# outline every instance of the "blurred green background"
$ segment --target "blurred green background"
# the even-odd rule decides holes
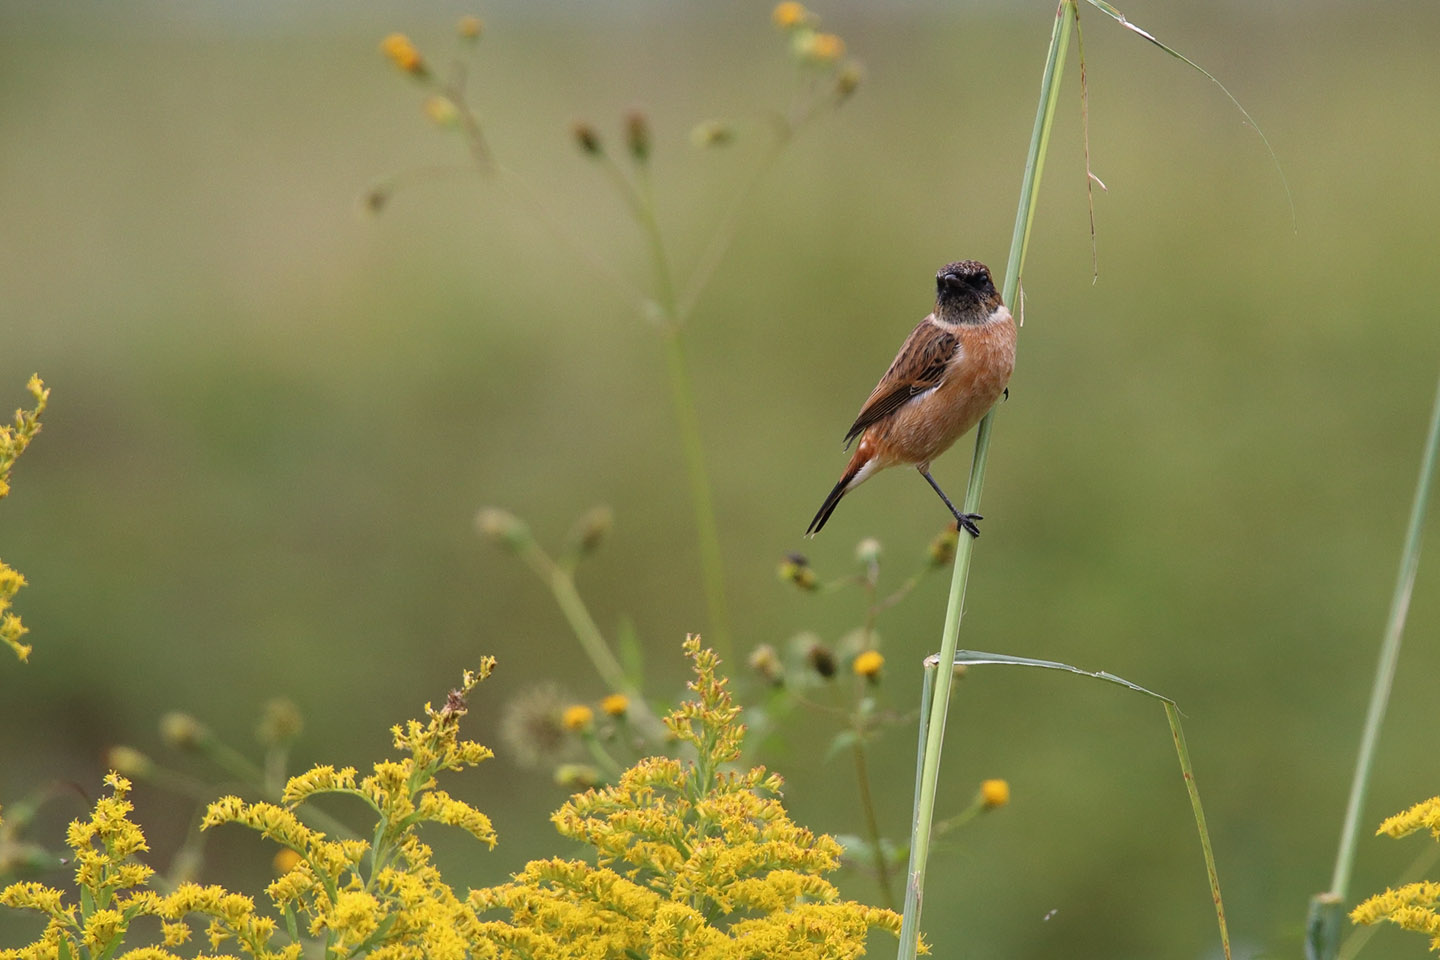
[[[766,112],[787,102],[794,70],[762,4],[645,3],[607,5],[415,3],[0,5],[0,402],[17,405],[34,370],[54,389],[44,433],[21,462],[0,513],[0,555],[32,581],[16,602],[36,648],[29,665],[0,661],[0,803],[50,782],[63,785],[31,838],[53,843],[99,788],[106,748],[120,741],[163,756],[155,725],[166,709],[190,711],[248,750],[261,703],[290,696],[308,717],[297,761],[364,764],[390,752],[386,728],[436,699],[486,652],[502,664],[472,705],[469,731],[503,755],[450,788],[492,814],[502,840],[493,854],[437,835],[456,882],[483,884],[561,847],[546,818],[564,793],[505,758],[498,731],[505,703],[546,679],[589,701],[604,693],[538,581],[471,526],[478,506],[509,507],[553,545],[587,506],[613,505],[617,528],[579,580],[604,628],[632,616],[647,651],[649,687],[670,697],[685,674],[678,641],[707,627],[689,497],[657,339],[636,308],[552,236],[511,188],[471,178],[417,184],[372,218],[357,203],[369,183],[396,170],[464,161],[461,141],[420,115],[423,92],[377,54],[380,36],[401,29],[443,64],[459,13],[486,17],[471,86],[493,147],[582,241],[643,282],[647,255],[617,196],[568,141],[567,124],[583,116],[616,143],[623,111],[643,104],[656,129],[655,186],[676,263],[684,275],[767,142]],[[1134,1],[1125,12],[1223,78],[1269,135],[1293,194],[1295,219],[1262,143],[1217,88],[1086,7],[1082,18],[1088,74],[1100,276],[1092,284],[1076,60],[1056,128],[1027,272],[1019,364],[997,426],[961,645],[1105,668],[1176,698],[1183,711],[1239,952],[1296,957],[1307,896],[1326,886],[1438,367],[1440,87],[1434,81],[1434,3],[1177,5]],[[845,461],[838,440],[905,334],[928,309],[936,267],[960,256],[1003,265],[1053,8],[1051,4],[815,4],[867,69],[855,99],[805,132],[761,185],[688,333],[739,651],[811,630],[833,643],[859,621],[859,595],[802,596],[774,578],[780,555],[801,548],[826,577],[851,571],[856,541],[878,536],[888,585],[907,577],[946,516],[918,476],[892,470],[851,496],[812,544],[800,534]],[[1162,712],[1152,702],[1073,677],[991,669],[967,678],[951,715],[941,813],[965,806],[981,777],[1010,779],[1013,804],[945,841],[930,873],[925,926],[942,957],[1213,957],[1218,949],[1199,848]],[[1423,562],[1365,823],[1436,793],[1434,679],[1440,669],[1440,561]],[[786,776],[791,814],[816,829],[856,833],[860,819],[849,761],[821,762],[831,720],[800,715],[763,759]],[[883,619],[886,704],[903,711],[916,699],[920,658],[937,647],[947,578],[938,575]],[[887,734],[872,759],[885,831],[899,839],[909,828],[914,738],[908,724]],[[237,829],[213,837],[205,877],[259,886],[272,851]],[[142,787],[137,812],[163,867],[192,817],[192,802]],[[1353,893],[1381,889],[1429,842],[1364,839]],[[695,121],[733,116],[741,137],[729,150],[696,152],[686,138]],[[934,471],[958,496],[969,464],[966,439]],[[1420,957],[1423,941],[1383,932],[1372,954]],[[0,915],[0,944],[33,929]],[[874,886],[852,875],[845,892],[870,900]]]

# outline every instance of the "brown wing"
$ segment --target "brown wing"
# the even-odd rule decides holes
[[[912,331],[889,368],[865,403],[845,437],[846,446],[867,428],[892,414],[910,399],[938,385],[955,353],[958,341],[955,335],[932,323],[927,317]]]

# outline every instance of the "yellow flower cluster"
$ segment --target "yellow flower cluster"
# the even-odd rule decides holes
[[[424,820],[456,826],[492,846],[496,839],[488,817],[436,787],[436,773],[470,767],[492,756],[487,748],[457,736],[466,696],[494,667],[488,658],[438,710],[426,705],[427,720],[393,727],[396,746],[409,756],[399,761],[381,761],[362,779],[354,768],[316,767],[288,781],[279,804],[225,797],[208,807],[202,826],[241,823],[284,846],[283,873],[265,889],[272,912],[258,909],[254,898],[219,887],[185,882],[163,897],[145,888],[152,872],[133,858],[147,849],[141,831],[129,819],[128,782],[114,773],[106,779],[113,793],[97,802],[91,819],[72,823],[67,837],[75,856],[80,905],[67,905],[61,891],[36,883],[17,883],[0,890],[0,905],[41,912],[50,921],[36,943],[0,952],[0,960],[52,960],[112,957],[116,960],[177,960],[199,920],[213,960],[242,955],[258,960],[301,960],[306,953],[332,960],[513,960],[633,956],[727,960],[764,956],[799,960],[860,957],[872,928],[899,932],[899,914],[843,900],[823,875],[839,866],[840,844],[792,823],[779,800],[780,779],[761,768],[726,770],[739,756],[743,729],[714,656],[691,637],[684,647],[695,665],[694,698],[666,718],[672,733],[697,752],[692,761],[655,757],[638,763],[613,786],[576,795],[552,817],[562,835],[591,845],[597,863],[549,858],[531,862],[509,883],[460,896],[443,880],[415,829]],[[371,841],[331,838],[305,823],[298,812],[311,797],[326,793],[350,794],[373,808],[379,821]],[[158,917],[161,944],[120,951],[133,919]],[[509,915],[501,920],[481,917],[497,909]]]
[[[35,401],[31,410],[17,409],[14,418],[14,425],[0,424],[0,498],[5,497],[10,491],[9,480],[14,464],[41,428],[40,415],[44,411],[50,392],[38,375],[33,375],[26,386]],[[21,638],[28,632],[17,615],[11,612],[12,600],[19,589],[26,585],[25,577],[0,560],[0,641],[9,646],[22,662],[27,660],[32,647],[21,642]]]
[[[436,787],[436,773],[473,766],[492,756],[487,747],[458,738],[458,722],[465,713],[465,697],[494,667],[488,657],[437,710],[426,704],[427,723],[412,720],[392,729],[397,747],[410,755],[403,760],[374,763],[372,775],[357,780],[355,769],[318,766],[286,783],[281,805],[226,796],[208,807],[201,827],[239,822],[287,848],[286,871],[265,890],[279,920],[258,910],[253,898],[218,887],[185,882],[165,897],[142,888],[154,872],[132,858],[147,849],[141,829],[129,820],[128,781],[113,773],[106,779],[114,793],[98,801],[90,820],[72,822],[66,839],[75,855],[80,907],[65,905],[62,891],[33,883],[14,884],[0,891],[0,905],[42,912],[51,919],[38,941],[25,948],[0,951],[0,960],[58,960],[62,957],[115,957],[119,960],[170,960],[178,956],[168,950],[191,938],[190,917],[203,917],[210,950],[218,951],[229,942],[256,960],[301,960],[306,946],[300,930],[324,944],[327,959],[363,955],[384,960],[444,960],[493,955],[493,948],[477,937],[478,921],[430,862],[431,851],[415,833],[425,820],[456,826],[493,847],[496,835],[486,815]],[[322,793],[348,793],[366,802],[380,818],[373,841],[334,839],[304,823],[297,811],[307,799]],[[132,919],[145,915],[160,917],[163,945],[118,952]],[[282,923],[289,942],[283,946],[273,943]]]
[[[1404,929],[1431,936],[1430,949],[1440,954],[1440,882],[1423,881],[1404,885],[1373,896],[1358,905],[1349,915],[1353,923],[1366,925],[1388,920]],[[1440,840],[1440,795],[1384,820],[1376,833],[1399,838],[1422,829],[1428,829],[1435,839]]]
[[[759,767],[743,772],[723,769],[738,758],[744,731],[713,654],[691,636],[684,647],[695,665],[694,698],[679,706],[664,721],[678,740],[692,744],[698,754],[691,763],[657,756],[639,762],[614,785],[575,796],[552,817],[562,835],[593,847],[597,863],[556,859],[533,861],[509,884],[470,893],[469,902],[477,911],[508,910],[511,920],[486,922],[483,931],[500,945],[499,957],[647,956],[657,958],[860,957],[870,928],[899,931],[900,915],[844,900],[822,875],[838,867],[841,848],[832,837],[814,834],[790,821],[778,797],[780,778]]]

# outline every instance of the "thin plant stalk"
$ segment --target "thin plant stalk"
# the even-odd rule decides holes
[[[1050,132],[1057,104],[1065,57],[1076,16],[1071,0],[1064,0],[1059,4],[1041,84],[1041,95],[1028,153],[1002,293],[1005,303],[1015,304]],[[922,724],[923,756],[918,780],[907,885],[905,923],[914,930],[910,944],[902,935],[899,956],[902,960],[913,958],[918,941],[918,925],[934,815],[939,766],[953,671],[948,669],[937,671],[932,698]],[[954,661],[970,563],[975,539],[962,534],[957,546],[938,662],[948,665]],[[978,513],[994,417],[993,408],[980,422],[963,512]]]
[[[1397,667],[1407,615],[1419,562],[1425,518],[1440,444],[1440,382],[1437,388],[1396,581],[1371,692],[1330,887],[1327,891],[1312,898],[1306,943],[1307,955],[1318,960],[1330,960],[1338,954],[1340,925],[1337,916],[1346,901],[1366,794],[1373,767],[1374,755]]]

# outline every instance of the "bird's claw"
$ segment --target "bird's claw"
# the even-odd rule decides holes
[[[978,538],[981,533],[976,522],[983,520],[983,516],[978,514],[973,514],[957,513],[956,517],[958,525],[973,537]]]

